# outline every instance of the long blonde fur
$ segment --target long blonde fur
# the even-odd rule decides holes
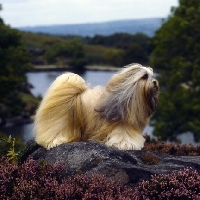
[[[66,73],[58,77],[51,85],[43,99],[36,113],[34,126],[35,138],[36,142],[46,148],[49,149],[63,143],[77,141],[86,141],[93,140],[102,142],[109,146],[113,146],[123,150],[140,150],[144,145],[144,139],[141,133],[149,121],[149,119],[154,111],[157,103],[158,95],[158,83],[153,77],[153,72],[151,68],[147,68],[137,64],[128,65],[112,77],[105,87],[97,86],[93,88],[89,88],[81,77],[76,74],[70,73]]]

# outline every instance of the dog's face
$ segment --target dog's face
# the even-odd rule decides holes
[[[141,94],[146,102],[147,106],[149,106],[149,115],[150,115],[155,111],[157,104],[158,101],[159,87],[158,81],[154,78],[153,73],[153,69],[149,67],[137,66],[139,67],[130,67],[130,70],[136,70],[135,75],[138,79],[139,80],[136,80],[135,84],[138,84],[138,87],[142,89],[140,90],[143,90],[143,94],[142,92]]]
[[[143,118],[145,119],[150,117],[154,111],[155,111],[158,99],[158,95],[159,87],[158,82],[153,76],[153,72],[152,68],[142,66],[138,64],[134,64],[126,66],[120,72],[113,76],[106,86],[106,90],[109,94],[107,98],[102,105],[100,109],[105,117],[110,121],[120,121],[124,122],[137,120],[139,118]]]

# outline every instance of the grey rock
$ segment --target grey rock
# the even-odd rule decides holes
[[[79,174],[87,172],[89,175],[94,172],[105,175],[105,177],[114,181],[120,181],[122,185],[126,185],[132,187],[136,185],[140,180],[146,180],[150,179],[152,174],[165,174],[170,173],[174,170],[179,170],[187,167],[191,167],[195,169],[200,173],[200,156],[170,156],[170,155],[143,150],[139,151],[124,151],[116,149],[117,148],[108,147],[104,144],[92,141],[90,142],[75,142],[63,144],[49,150],[47,150],[42,147],[38,145],[32,140],[27,143],[26,152],[22,158],[24,161],[30,154],[34,160],[45,160],[51,164],[58,163],[62,163],[66,166],[65,175],[68,176],[75,174]],[[143,157],[147,156],[149,160],[145,161]],[[155,162],[153,161],[155,158]]]

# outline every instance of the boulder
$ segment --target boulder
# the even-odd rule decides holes
[[[45,160],[51,164],[58,163],[62,163],[66,166],[65,175],[70,176],[74,174],[79,174],[87,172],[89,175],[94,172],[105,175],[106,178],[111,179],[116,182],[120,181],[122,185],[133,187],[141,180],[146,180],[150,179],[152,174],[165,174],[170,173],[174,170],[179,170],[187,167],[191,167],[195,169],[200,173],[200,156],[173,156],[165,154],[157,153],[151,151],[143,150],[137,151],[133,150],[125,151],[119,150],[115,148],[109,147],[104,144],[97,142],[93,141],[87,142],[75,142],[62,144],[52,149],[48,150],[36,144],[33,140],[27,141],[26,152],[22,158],[23,161],[26,160],[29,155],[36,161]]]

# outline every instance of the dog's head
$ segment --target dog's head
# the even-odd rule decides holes
[[[107,95],[105,95],[105,98],[100,106],[99,110],[102,116],[106,117],[110,121],[119,121],[123,123],[132,123],[138,121],[138,124],[150,117],[155,110],[157,104],[159,87],[158,82],[153,76],[153,72],[152,68],[143,66],[138,64],[131,64],[126,66],[120,71],[112,77],[110,81],[107,83],[106,88]]]

